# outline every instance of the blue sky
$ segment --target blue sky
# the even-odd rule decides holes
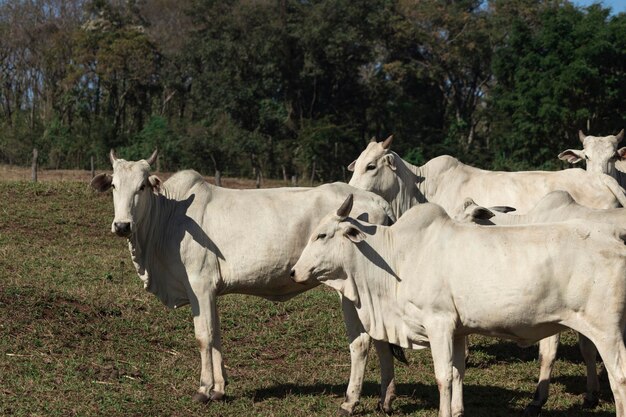
[[[572,2],[577,5],[582,6],[586,6],[590,5],[594,3],[601,3],[603,6],[611,8],[614,14],[622,12],[626,12],[626,0],[584,0],[573,0]]]

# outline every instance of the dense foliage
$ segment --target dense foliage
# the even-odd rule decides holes
[[[224,175],[287,178],[293,176],[324,181],[346,178],[345,167],[372,136],[396,135],[395,149],[415,164],[447,152],[472,165],[498,169],[557,168],[556,153],[576,145],[578,128],[600,136],[616,132],[626,125],[626,13],[616,14],[599,5],[581,9],[564,0],[454,0],[311,0],[27,0],[0,3],[0,163],[28,164],[33,147],[38,147],[42,165],[51,168],[87,168],[93,155],[99,168],[107,167],[106,152],[113,146],[121,157],[143,158],[157,146],[161,151],[159,169],[168,170],[191,167],[208,174],[220,170]]]

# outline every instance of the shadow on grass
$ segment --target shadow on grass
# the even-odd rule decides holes
[[[512,342],[506,341],[500,341],[496,343],[482,344],[484,343],[470,341],[470,358],[468,366],[476,365],[472,360],[473,353],[479,352],[487,356],[487,360],[488,364],[503,362],[530,362],[538,360],[538,345],[534,345],[529,347],[521,347]],[[574,363],[582,363],[583,359],[579,349],[578,344],[565,344],[561,343],[558,348],[557,359]]]
[[[466,385],[464,391],[465,415],[472,416],[507,417],[514,416],[523,416],[524,409],[513,404],[519,403],[520,398],[531,401],[533,393],[490,386]],[[249,391],[246,395],[254,397],[256,402],[275,398],[281,400],[292,395],[296,396],[327,395],[337,396],[337,407],[338,409],[345,394],[346,384],[321,384],[311,385],[280,384],[272,387]],[[394,410],[394,415],[412,415],[421,410],[437,410],[439,406],[439,395],[435,385],[417,383],[415,384],[398,384],[397,389],[397,396],[409,399],[401,404],[396,403]],[[585,416],[605,417],[614,416],[614,412],[585,410],[578,405],[574,405],[565,410],[544,410],[541,415],[545,417],[558,417]],[[379,385],[372,382],[365,382],[363,386],[362,397],[378,400],[379,390]],[[558,378],[559,382],[567,384],[570,382],[580,389],[579,378],[575,377]],[[376,410],[363,409],[362,405],[356,409],[356,415],[370,414]],[[612,394],[603,390],[602,397],[604,401],[612,401]]]

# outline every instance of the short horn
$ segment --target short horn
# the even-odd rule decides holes
[[[110,160],[112,164],[118,159],[115,153],[114,149],[111,149],[109,154]]]
[[[337,216],[344,218],[348,216],[352,208],[353,204],[353,195],[351,192],[341,206],[337,211]]]
[[[578,133],[580,142],[584,144],[584,140],[586,137],[586,136],[582,131],[582,129],[581,131],[580,129]]]
[[[389,149],[393,140],[393,135],[390,135],[382,144],[383,149]]]
[[[623,139],[624,137],[624,129],[622,129],[616,136],[617,141],[618,145]]]
[[[149,165],[153,165],[156,162],[158,154],[158,149],[155,149],[151,156],[146,160]]]

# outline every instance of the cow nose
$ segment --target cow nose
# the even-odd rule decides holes
[[[290,277],[293,278],[295,277],[295,269],[291,269],[290,273]]]
[[[116,222],[115,224],[114,222],[115,233],[119,236],[127,236],[129,235],[131,230],[130,227],[130,223],[128,222]]]

